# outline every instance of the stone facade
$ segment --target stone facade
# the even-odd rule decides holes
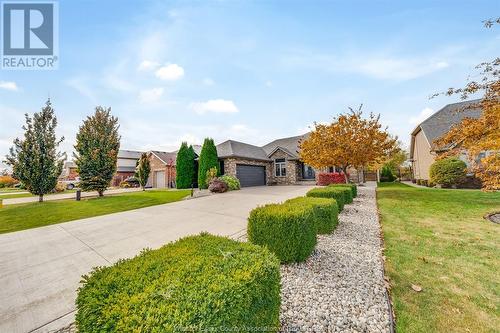
[[[224,159],[224,174],[229,175],[236,177],[236,164],[250,165],[261,166],[265,166],[266,170],[266,183],[271,185],[272,181],[272,175],[271,171],[272,169],[272,162],[254,160],[235,158],[237,157],[233,157]]]
[[[287,153],[280,149],[278,149],[270,156],[272,169],[271,175],[272,182],[279,185],[290,184],[295,184],[299,178],[299,169],[301,169],[298,161],[294,159],[289,159],[290,156]],[[285,158],[286,168],[286,176],[276,176],[274,160],[276,159],[280,159]]]

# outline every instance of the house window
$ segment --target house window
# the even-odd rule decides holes
[[[286,163],[284,158],[280,158],[282,159],[275,159],[275,176],[278,177],[285,177],[286,175]]]

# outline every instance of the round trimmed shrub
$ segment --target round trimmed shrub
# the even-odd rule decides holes
[[[319,234],[329,234],[334,230],[338,223],[338,207],[336,201],[333,199],[324,198],[304,197],[297,197],[286,201],[284,204],[309,206],[313,208],[314,214],[314,220],[316,228],[316,232]]]
[[[449,186],[458,185],[466,180],[466,167],[467,169],[466,162],[454,157],[438,160],[433,163],[430,168],[430,179],[432,183],[439,184],[445,186]]]
[[[208,331],[221,332],[230,328],[239,327],[243,333],[259,327],[266,332],[276,332],[279,327],[280,293],[280,276],[278,259],[266,249],[249,243],[238,242],[227,238],[205,234],[187,237],[166,245],[156,250],[145,250],[133,259],[121,260],[112,266],[95,268],[89,275],[83,276],[82,285],[78,288],[76,322],[79,333],[96,332],[195,332]]]
[[[350,184],[332,184],[328,186],[331,187],[343,187],[350,188],[352,193],[352,198],[358,197],[357,196],[357,186],[354,184],[348,183]]]
[[[327,198],[334,199],[337,203],[338,207],[338,211],[341,212],[343,209],[345,202],[345,189],[332,187],[325,187],[323,188],[314,188],[307,192],[306,196],[310,197]]]
[[[316,228],[314,220],[314,214],[312,206],[285,204],[270,204],[264,206],[258,207],[251,211],[248,221],[247,231],[249,241],[254,244],[265,246],[279,258],[282,263],[297,262],[304,261],[312,252],[316,244]]]
[[[219,179],[226,183],[230,191],[231,190],[239,190],[240,188],[240,183],[239,179],[233,176],[229,175],[224,175],[220,177],[219,178]]]

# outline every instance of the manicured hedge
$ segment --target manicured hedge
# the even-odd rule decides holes
[[[352,195],[353,198],[357,197],[357,185],[349,183],[350,184],[332,184],[328,186],[331,187],[346,187],[351,189]]]
[[[269,204],[269,205],[258,207],[251,211],[248,221],[247,233],[249,241],[255,244],[265,246],[279,258],[283,263],[304,261],[312,252],[316,244],[316,231],[314,211],[312,206],[308,205],[276,204]]]
[[[324,198],[304,197],[299,197],[285,201],[285,204],[295,205],[310,206],[314,209],[314,221],[316,226],[316,230],[318,234],[329,234],[334,230],[338,223],[338,207],[336,201],[333,199]]]
[[[336,189],[341,190],[344,196],[344,204],[349,204],[353,202],[353,196],[352,191],[350,188],[344,187],[338,187],[332,186],[330,188],[332,189]]]
[[[249,243],[243,243],[207,234],[187,237],[173,243],[168,244],[157,250],[146,250],[132,259],[119,261],[114,266],[96,268],[87,276],[83,277],[82,286],[78,289],[76,323],[79,332],[197,332],[206,331],[221,332],[236,328],[238,332],[270,331],[277,332],[279,325],[280,295],[280,276],[278,259],[266,249]]]
[[[332,184],[345,183],[345,177],[343,173],[338,172],[334,172],[332,173],[319,173],[318,176],[318,180],[317,185],[324,186]]]
[[[467,166],[465,162],[455,157],[450,157],[444,159],[438,160],[430,166],[430,180],[433,183],[442,185],[446,187],[450,186],[459,185],[466,180],[466,172]],[[425,182],[425,186],[427,186],[429,182]]]
[[[337,203],[339,212],[341,212],[343,209],[345,202],[345,193],[344,189],[340,188],[328,187],[325,187],[321,188],[314,188],[307,192],[306,196],[310,197],[327,198],[334,199]]]

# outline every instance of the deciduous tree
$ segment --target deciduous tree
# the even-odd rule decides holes
[[[150,165],[149,154],[145,153],[142,153],[140,158],[137,163],[135,174],[138,180],[140,185],[144,192],[150,173],[150,169],[151,171]]]
[[[106,109],[100,106],[96,107],[94,115],[88,117],[80,127],[76,139],[75,152],[74,156],[80,178],[80,187],[85,191],[97,191],[101,197],[109,185],[116,171],[117,157],[120,145],[120,137],[118,133],[119,126],[117,118],[111,115],[111,108]]]
[[[476,175],[482,182],[484,190],[500,190],[500,57],[491,61],[481,63],[475,67],[479,72],[478,79],[469,81],[463,88],[450,88],[446,92],[433,95],[432,97],[442,94],[449,95],[459,94],[462,100],[467,100],[471,94],[481,93],[485,94],[479,102],[469,104],[462,110],[458,110],[459,113],[471,108],[482,108],[482,114],[478,119],[468,118],[464,119],[447,133],[435,141],[438,147],[451,147],[438,157],[444,158],[461,153],[466,149]],[[500,24],[500,18],[485,21],[485,27],[490,28],[496,24]],[[483,158],[478,158],[481,153],[485,153]]]
[[[335,118],[332,123],[327,125],[315,123],[315,129],[311,132],[309,137],[300,143],[300,154],[302,161],[316,168],[325,168],[331,166],[337,166],[343,171],[346,183],[348,182],[347,171],[349,167],[363,168],[382,159],[386,156],[390,155],[396,146],[397,139],[391,137],[389,133],[382,126],[379,121],[380,117],[371,113],[365,120],[360,107],[357,111],[350,108],[350,112],[346,114],[342,114]]]
[[[24,131],[24,139],[15,138],[14,145],[10,150],[10,154],[6,156],[6,163],[13,168],[13,176],[17,179],[21,181],[29,192],[39,196],[39,202],[42,202],[44,194],[51,192],[56,186],[59,175],[60,176],[65,158],[63,154],[57,152],[57,148],[64,138],[56,139],[55,129],[57,125],[57,121],[50,100],[48,100],[42,110],[31,118],[26,114],[26,125],[23,127]]]
[[[206,183],[207,171],[211,169],[211,168],[215,168],[219,171],[219,165],[217,151],[213,139],[207,137],[204,141],[200,155],[199,160],[198,180],[198,184],[199,188],[207,188],[208,184]]]

